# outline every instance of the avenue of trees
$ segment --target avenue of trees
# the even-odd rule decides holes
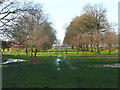
[[[96,5],[92,6],[89,4],[87,4],[83,9],[81,16],[78,16],[73,19],[71,23],[67,26],[64,41],[64,45],[70,45],[76,47],[76,48],[78,51],[79,54],[79,50],[83,51],[83,53],[87,51],[96,52],[96,53],[100,53],[100,48],[105,48],[109,50],[109,54],[112,52],[110,51],[114,51],[115,54],[115,50],[118,46],[118,36],[114,31],[113,25],[109,23],[107,18],[106,17],[106,9],[99,5]]]
[[[35,58],[36,56],[37,51],[45,49],[50,49],[55,42],[56,38],[56,31],[53,29],[52,24],[49,20],[48,21],[47,15],[44,14],[41,4],[37,4],[32,2],[20,2],[16,0],[3,0],[5,1],[0,1],[0,11],[1,9],[0,16],[0,31],[3,36],[8,38],[10,41],[11,45],[18,45],[19,47],[26,48],[26,54],[28,54],[28,48],[31,48],[31,53],[34,49],[35,55],[34,53]],[[32,53],[31,54],[32,57]]]
[[[35,52],[34,56],[36,57],[36,53],[41,50],[42,51],[43,50],[50,49],[54,43],[57,47],[58,45],[59,47],[60,41],[56,39],[56,32],[52,26],[52,24],[49,20],[48,16],[44,14],[43,9],[41,4],[37,4],[33,2],[28,2],[16,0],[3,0],[1,1],[0,2],[0,34],[4,37],[10,40],[8,41],[10,42],[5,42],[4,40],[2,44],[3,52],[5,48],[9,48],[10,46],[14,45],[18,51],[20,47],[21,48],[25,48],[26,53],[28,56],[28,52],[30,49],[31,53],[31,56],[33,56],[32,52]],[[90,6],[92,5],[88,4],[86,4],[88,5],[84,6],[82,14],[80,16],[76,16],[72,21],[66,28],[66,31],[64,40],[63,44],[66,45],[71,45],[73,49],[74,47],[78,50],[78,54],[80,50],[83,51],[83,54],[88,52],[89,51],[93,52],[100,53],[101,50],[106,49],[108,50],[109,54],[110,54],[113,50],[115,55],[115,51],[118,47],[118,36],[115,31],[114,26],[110,23],[109,22],[106,16],[106,9],[99,5]],[[66,50],[66,55],[67,53],[67,48]]]

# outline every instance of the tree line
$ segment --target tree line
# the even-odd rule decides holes
[[[107,11],[105,7],[104,9],[102,5],[96,5],[98,4],[92,5],[88,4],[84,6],[82,13],[80,16],[76,16],[68,26],[67,25],[64,41],[64,45],[70,45],[76,47],[76,48],[78,51],[79,54],[79,50],[83,51],[83,53],[87,51],[95,52],[100,54],[100,48],[105,48],[109,50],[109,54],[112,52],[110,51],[114,51],[114,55],[115,53],[115,49],[117,49],[118,45],[118,36],[115,31],[114,26],[113,24],[109,23],[109,22],[106,16],[106,13]]]
[[[23,1],[21,2],[18,0],[3,0],[5,1],[0,1],[0,11],[1,9],[0,16],[0,24],[1,22],[0,29],[1,33],[3,36],[8,38],[10,42],[14,45],[22,45],[22,48],[26,48],[26,54],[28,54],[28,48],[31,48],[31,55],[32,57],[33,48],[35,49],[34,52],[35,52],[34,56],[36,57],[36,54],[38,50],[48,49],[52,47],[56,40],[56,32],[53,27],[51,22],[49,20],[48,16],[45,14],[44,14],[42,5],[41,4],[37,4],[33,2],[28,2]]]

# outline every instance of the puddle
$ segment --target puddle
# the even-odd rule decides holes
[[[87,66],[98,67],[109,67],[116,68],[120,68],[120,64],[118,63],[114,64],[108,64],[96,65],[89,65]]]
[[[0,67],[8,67],[9,66],[9,67],[18,67],[19,65],[16,65],[16,64],[13,65],[13,64],[12,65],[8,63],[25,62],[29,60],[23,60],[23,59],[5,59],[5,60],[4,59],[2,63],[0,63]],[[9,65],[8,65],[9,64]]]
[[[61,61],[61,59],[56,59],[55,62],[56,67],[57,65],[57,70],[61,70],[60,69],[59,61]]]
[[[116,68],[120,68],[120,64],[118,63],[114,64],[107,64],[102,66],[107,67],[111,67]]]
[[[60,70],[60,68],[56,69],[59,70]]]
[[[57,66],[57,70],[60,70],[60,67],[59,62],[63,60],[59,59],[61,57],[63,57],[58,54],[57,59],[55,59],[55,63],[53,63]]]
[[[5,64],[17,62],[26,62],[28,60],[16,59],[6,59],[8,60],[2,63],[0,63],[1,64],[5,65],[3,64]]]

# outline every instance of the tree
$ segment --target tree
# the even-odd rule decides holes
[[[115,48],[117,47],[118,43],[118,37],[116,33],[110,30],[112,29],[110,27],[106,32],[104,36],[104,41],[106,44],[109,50],[109,54],[111,54],[112,48],[114,52],[115,55]]]
[[[76,40],[73,40],[74,36],[75,38],[77,34],[82,33],[83,35],[87,34],[87,36],[88,36],[90,40],[87,42],[89,42],[87,46],[87,44],[85,45],[87,49],[90,44],[91,48],[91,53],[93,50],[93,45],[96,41],[96,52],[99,53],[100,53],[99,51],[99,47],[102,34],[107,30],[110,25],[109,24],[106,17],[106,9],[99,5],[96,5],[92,6],[88,4],[83,8],[83,11],[82,15],[78,17],[78,16],[74,18],[72,22],[70,24],[66,29],[66,34],[64,39],[64,43],[71,44],[71,41],[73,45],[74,43],[72,42]]]
[[[34,2],[33,4],[32,2],[33,6],[32,4],[31,6],[31,2],[21,2],[18,0],[4,0],[6,1],[1,1],[0,4],[0,12],[1,10],[0,15],[0,24],[1,22],[0,28],[1,34],[5,36],[3,37],[11,38],[11,34],[9,34],[13,31],[11,31],[11,27],[14,25],[16,25],[16,20],[20,18],[18,17],[20,17],[26,13],[34,14],[32,13],[35,12],[39,10],[41,8],[34,8]]]
[[[79,53],[79,51],[80,47],[82,51],[83,46],[82,37],[82,33],[78,33],[80,34],[77,34],[76,38],[75,36],[74,39],[73,38],[72,43],[76,48],[78,51],[78,55]]]
[[[99,53],[99,45],[100,41],[99,43],[100,40],[98,40],[100,37],[101,32],[104,32],[108,29],[109,25],[109,24],[106,17],[106,8],[103,8],[102,5],[97,5],[97,4],[93,6],[92,6],[88,4],[88,6],[87,4],[84,8],[84,13],[88,15],[93,16],[93,18],[91,17],[89,17],[93,19],[91,19],[92,21],[92,25],[89,24],[91,23],[87,24],[90,25],[89,27],[90,29],[90,26],[92,27],[91,30],[93,31],[91,35],[92,36],[94,35],[92,35],[95,31],[96,35],[95,33],[97,39],[95,40],[97,40],[96,45],[96,47],[97,51],[95,52]]]
[[[12,41],[16,44],[19,45],[23,45],[26,49],[26,54],[28,54],[27,47],[28,49],[30,45],[29,44],[27,41],[30,39],[31,32],[35,26],[36,24],[36,22],[42,23],[44,20],[44,16],[42,10],[42,6],[39,4],[33,4],[33,6],[31,6],[31,3],[28,3],[28,5],[26,5],[26,8],[30,10],[29,7],[30,7],[32,11],[28,12],[22,12],[22,14],[15,20],[15,24],[12,24],[10,28],[6,29],[8,30],[7,33],[8,34],[12,37],[10,37],[11,41]]]
[[[55,40],[56,40],[55,33],[55,32],[52,27],[51,27],[49,22],[45,21],[36,27],[34,29],[31,33],[33,34],[30,35],[30,39],[27,41],[30,43],[31,47],[34,47],[35,49],[35,58],[36,56],[37,50],[42,50],[47,48],[48,49],[53,45]]]
[[[79,18],[77,17],[75,17],[71,23],[70,23],[66,29],[66,31],[64,41],[63,40],[64,45],[71,45],[71,42],[75,36],[76,36],[78,32],[77,29],[79,25],[78,26],[78,22],[75,21]]]
[[[27,48],[31,48],[31,55],[32,57],[33,48],[35,48],[35,56],[38,49],[43,50],[41,49],[46,49],[51,48],[52,44],[53,46],[54,41],[56,38],[55,34],[56,34],[54,29],[52,28],[52,24],[46,20],[48,20],[43,12],[41,4],[37,4],[30,2],[23,2],[23,3],[20,8],[17,5],[21,3],[19,2],[8,1],[8,2],[1,4],[4,6],[0,6],[4,9],[4,8],[8,10],[5,12],[4,11],[0,13],[0,15],[5,16],[2,18],[0,18],[1,22],[3,22],[3,24],[0,28],[1,30],[6,32],[6,35],[10,35],[7,37],[10,37],[11,41],[18,45],[20,45],[24,46],[25,49],[26,47],[26,54],[28,54]],[[7,17],[9,19],[10,17],[14,17],[8,24],[4,24],[4,23]],[[14,9],[13,7],[13,6],[17,6]],[[5,13],[9,15],[7,15],[6,17]],[[18,15],[17,16],[17,17],[14,16]],[[15,23],[10,23],[13,22]],[[12,7],[13,9],[11,9]]]

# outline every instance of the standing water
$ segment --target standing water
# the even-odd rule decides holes
[[[60,70],[59,60],[60,61],[62,60],[58,58],[62,57],[58,54],[57,59],[55,59],[55,65],[57,66],[57,70]]]
[[[6,59],[6,60],[1,63],[0,62],[0,67],[5,67],[9,65],[6,65],[10,63],[21,62],[26,62],[28,60],[16,59]]]
[[[55,62],[56,67],[57,65],[57,70],[61,70],[60,69],[59,61],[62,61],[60,59],[56,59]]]
[[[117,63],[113,64],[107,64],[95,65],[90,65],[88,66],[97,67],[109,67],[116,68],[120,68],[120,63]]]

